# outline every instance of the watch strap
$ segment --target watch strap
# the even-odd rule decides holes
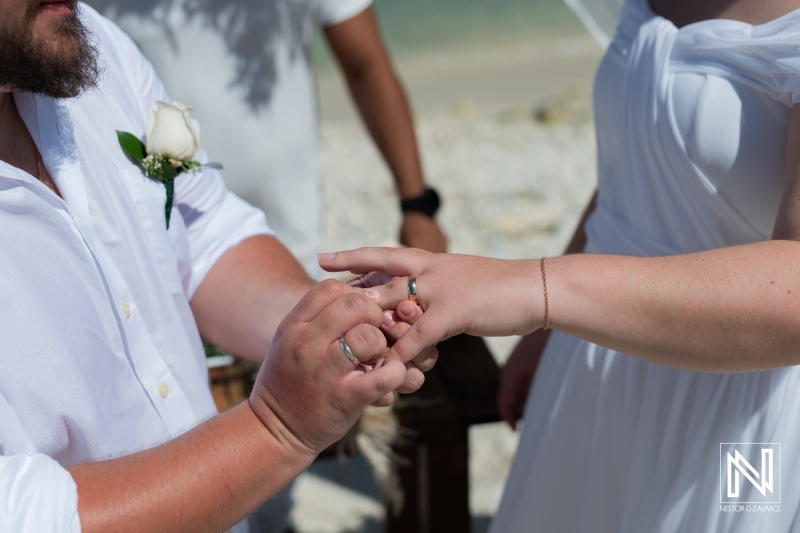
[[[411,199],[401,200],[400,205],[403,213],[412,212],[420,212],[432,217],[436,214],[441,204],[440,198],[436,190],[429,186],[422,195]]]

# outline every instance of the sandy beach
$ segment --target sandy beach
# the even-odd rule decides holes
[[[592,74],[602,51],[589,37],[570,37],[545,42],[523,41],[492,48],[440,52],[422,57],[396,60],[414,107],[419,140],[428,181],[439,190],[444,202],[439,218],[450,239],[450,251],[507,258],[522,258],[558,254],[565,246],[595,186],[595,149],[590,100]],[[328,71],[320,74],[319,82],[326,217],[326,249],[331,251],[369,245],[396,245],[399,216],[390,176],[354,113],[338,74]],[[319,461],[297,480],[294,519],[298,533],[381,532],[383,513],[379,492],[363,459],[352,458],[342,465],[335,458]],[[470,503],[475,533],[485,531],[499,503],[505,479],[516,449],[518,435],[499,422],[470,428]],[[498,364],[503,363],[517,339],[487,339]]]

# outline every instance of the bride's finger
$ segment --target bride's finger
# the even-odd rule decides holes
[[[334,254],[328,253],[322,253],[317,256],[322,269],[330,272],[341,271],[348,271],[356,273],[364,273],[372,271],[381,271],[393,276],[408,276],[417,274],[423,270],[425,257],[431,253],[416,249],[385,248],[362,248],[354,250],[338,252]]]
[[[398,309],[410,313],[414,313],[413,308],[403,306],[412,306],[417,308],[420,317],[422,312],[432,300],[432,295],[430,290],[426,290],[426,284],[424,276],[414,277],[414,283],[410,284],[411,277],[392,277],[390,281],[378,286],[374,286],[366,290],[373,291],[378,295],[374,298],[384,310],[393,310]],[[411,299],[414,293],[416,296],[416,300]],[[409,322],[404,316],[403,321]]]
[[[381,328],[392,343],[396,342],[408,329],[422,317],[423,313],[420,307],[410,301],[402,302],[395,310],[386,310],[383,314],[383,323]]]
[[[368,288],[382,285],[388,282],[393,278],[390,275],[380,272],[373,271],[373,272],[364,273],[353,279],[346,282],[347,285],[358,288]]]

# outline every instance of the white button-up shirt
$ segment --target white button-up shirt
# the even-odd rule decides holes
[[[63,200],[28,173],[0,161],[0,531],[80,531],[75,483],[64,466],[128,454],[168,440],[216,411],[208,387],[204,350],[188,302],[206,274],[223,253],[247,237],[270,232],[262,214],[229,192],[216,170],[178,176],[169,231],[165,226],[165,188],[130,163],[118,145],[116,129],[144,137],[146,116],[157,100],[170,100],[158,77],[127,36],[85,5],[83,16],[96,37],[105,69],[99,88],[73,100],[61,101],[25,94],[13,95],[20,113],[41,152],[46,166],[63,195]]]

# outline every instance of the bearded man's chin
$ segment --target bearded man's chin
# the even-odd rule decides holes
[[[64,16],[53,30],[56,34],[53,39],[35,37],[33,33],[33,16],[27,18],[26,23],[14,28],[3,27],[0,23],[0,49],[4,51],[0,56],[0,90],[9,90],[36,93],[56,98],[69,98],[74,97],[96,86],[100,75],[96,48],[87,29],[79,16],[79,4],[76,4],[74,13]]]

